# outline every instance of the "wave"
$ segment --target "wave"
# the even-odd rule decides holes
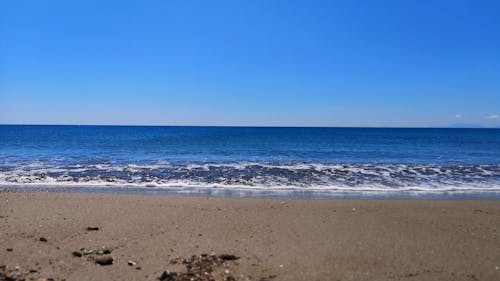
[[[174,164],[165,162],[146,165],[132,164],[120,165],[109,163],[84,164],[80,163],[57,165],[46,162],[35,162],[27,163],[20,162],[0,164],[0,185],[37,185],[92,186],[112,186],[156,188],[189,187],[215,188],[287,189],[369,191],[500,191],[500,165],[418,165],[396,164],[336,164],[314,163],[259,163],[251,162],[229,163],[202,163]]]

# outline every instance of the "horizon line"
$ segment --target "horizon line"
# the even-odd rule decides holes
[[[500,127],[493,127],[473,126],[469,127],[465,126],[464,127],[442,126],[429,127],[415,126],[276,126],[268,125],[270,126],[262,125],[143,125],[111,124],[28,124],[12,123],[8,124],[4,123],[0,123],[0,126],[66,126],[109,127],[201,127],[238,128],[356,128],[360,129],[364,128],[383,129],[500,129]]]

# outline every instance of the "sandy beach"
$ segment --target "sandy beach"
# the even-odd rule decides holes
[[[500,201],[291,201],[247,199],[183,198],[165,196],[109,195],[59,193],[7,193],[0,193],[0,274],[28,280],[176,280],[189,269],[211,271],[198,278],[212,278],[216,280],[500,280]],[[113,259],[111,265],[98,265],[97,261],[110,262],[109,257]]]

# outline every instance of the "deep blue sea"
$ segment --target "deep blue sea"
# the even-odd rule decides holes
[[[395,191],[432,192],[436,191],[457,192],[500,192],[500,129],[399,129],[377,128],[261,128],[239,127],[149,127],[127,126],[28,126],[6,125],[0,127],[0,185],[17,186],[89,186],[155,189],[188,187],[193,188],[251,189],[278,190],[283,189],[384,192]]]

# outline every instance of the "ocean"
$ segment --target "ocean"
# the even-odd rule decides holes
[[[90,187],[122,189],[166,190],[185,189],[262,190],[268,192],[284,190],[299,190],[311,192],[362,192],[369,193],[388,192],[392,193],[405,192],[421,193],[438,192],[484,192],[500,194],[500,129],[490,129],[345,128],[205,127],[105,126],[47,126],[1,125],[0,130],[0,186],[12,188],[19,187]]]

